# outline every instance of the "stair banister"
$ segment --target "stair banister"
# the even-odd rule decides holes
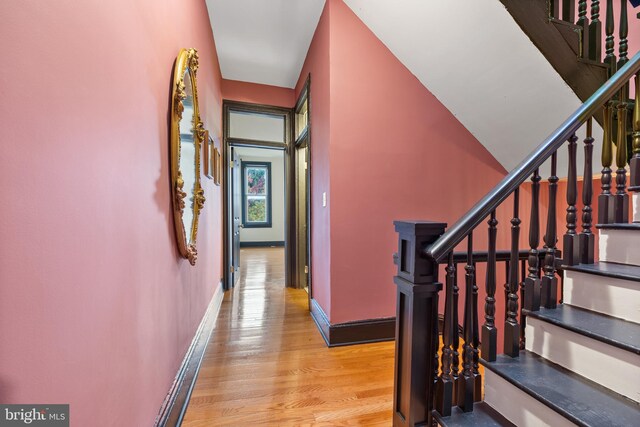
[[[491,363],[497,352],[494,336],[499,326],[495,319],[496,261],[501,259],[507,266],[505,292],[504,355],[518,359],[525,343],[523,332],[527,313],[520,310],[524,302],[533,316],[540,306],[550,309],[557,307],[558,271],[564,265],[572,265],[589,258],[593,250],[590,235],[592,186],[583,187],[582,199],[585,203],[582,239],[575,230],[578,226],[576,202],[578,198],[576,164],[577,139],[576,132],[587,122],[587,137],[585,141],[586,179],[590,178],[592,156],[588,155],[594,142],[590,126],[593,116],[601,110],[615,110],[624,120],[618,120],[617,145],[626,145],[626,118],[629,103],[622,94],[632,78],[640,74],[640,52],[620,69],[538,147],[459,220],[447,230],[447,224],[429,221],[394,221],[399,236],[397,264],[396,345],[393,420],[394,427],[411,427],[430,424],[435,419],[453,415],[453,407],[459,413],[472,411],[482,397],[481,376],[477,363]],[[532,203],[536,204],[540,165],[551,159],[551,174],[548,179],[549,202],[543,248],[538,248],[538,211],[532,208],[529,223],[534,225],[529,240],[530,250],[520,250],[520,233],[519,186],[530,178],[534,189]],[[569,176],[567,183],[567,230],[564,236],[563,259],[557,249],[558,231],[556,204],[558,188],[557,160],[558,150],[567,142],[570,157]],[[513,194],[513,200],[509,254],[496,250],[496,208]],[[476,266],[478,262],[487,262],[485,320],[480,341]],[[635,160],[632,164],[632,184],[640,180],[640,130],[638,96],[636,96],[634,115],[632,121]],[[442,360],[438,358],[438,311],[440,292],[443,288],[438,276],[445,265],[446,276],[444,330]],[[475,230],[491,214],[488,224],[489,249],[484,257],[474,250],[472,237]],[[618,169],[616,197],[628,199],[626,184],[626,154],[621,149],[616,161]],[[606,120],[604,153],[611,139],[613,125],[610,115],[605,114]],[[453,250],[467,238],[467,250],[464,258]],[[458,270],[466,273],[463,287],[458,286]],[[611,211],[619,215],[621,203],[611,203]],[[458,315],[458,297],[464,301],[464,312]],[[457,326],[462,318],[465,322],[461,335]],[[608,155],[603,161],[605,168],[610,163]],[[457,266],[458,262],[466,264],[462,271]],[[465,347],[460,353],[461,336]],[[526,258],[530,261],[527,277]]]
[[[425,249],[425,255],[440,263],[459,243],[524,182],[557,150],[590,118],[624,86],[640,69],[640,53],[637,53],[614,75],[580,107],[559,127],[546,138],[541,144],[490,191],[439,238]]]

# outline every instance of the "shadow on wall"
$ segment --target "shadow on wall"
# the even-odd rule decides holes
[[[166,131],[165,139],[160,138],[158,141],[160,163],[160,167],[156,181],[156,186],[153,198],[159,211],[164,217],[167,227],[167,232],[172,243],[173,252],[176,259],[181,258],[176,242],[173,209],[173,205],[171,199],[171,176],[169,168],[169,163],[171,147],[170,143],[171,133],[171,103],[173,79],[173,70],[176,64],[174,60],[167,79],[168,86],[166,102],[167,108],[165,128],[163,130],[163,123],[158,122],[158,135],[162,135]]]

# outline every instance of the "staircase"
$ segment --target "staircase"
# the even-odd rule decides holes
[[[501,355],[492,362],[481,360],[485,370],[485,385],[484,404],[475,404],[485,408],[493,408],[483,423],[468,423],[469,413],[458,411],[445,418],[435,415],[440,425],[470,425],[565,426],[625,426],[640,425],[640,299],[640,253],[637,249],[640,242],[640,224],[614,224],[600,226],[600,263],[564,266],[564,282],[563,303],[554,308],[526,311],[525,350],[520,352],[517,358]]]
[[[640,100],[640,53],[620,64],[620,69],[573,114],[453,226],[429,221],[395,221],[399,239],[397,286],[396,359],[393,426],[439,425],[444,426],[640,426],[640,213]],[[558,236],[558,150],[568,153],[566,196],[566,232]],[[579,196],[577,181],[578,130],[585,129],[586,137],[581,145],[585,154],[583,190]],[[602,144],[601,188],[596,196],[593,187],[593,144]],[[499,224],[509,237],[510,255],[505,259],[497,248]],[[528,258],[523,266],[520,230],[524,218],[528,226]],[[602,116],[604,133],[601,141],[593,140],[592,123],[598,113]],[[521,216],[521,187],[526,185],[525,197],[530,197],[530,211]],[[543,187],[539,169],[549,161],[551,174]],[[476,250],[479,233],[487,236],[486,252]],[[444,308],[441,341],[438,332],[439,299]],[[496,318],[496,305],[506,304],[505,319]],[[629,99],[629,81],[635,79],[635,99]],[[599,258],[596,263],[594,221],[597,225]],[[579,228],[577,198],[582,199],[581,232]],[[548,191],[548,204],[539,203],[541,190]],[[506,280],[503,302],[496,285]],[[453,251],[466,243],[466,258]],[[482,263],[486,273],[481,279],[477,273]],[[631,141],[631,159],[627,154],[627,140]],[[442,270],[446,274],[442,283],[438,280]],[[504,218],[504,207],[511,212]]]

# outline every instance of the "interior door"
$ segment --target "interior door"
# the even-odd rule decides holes
[[[240,231],[242,227],[242,187],[241,166],[239,157],[237,152],[232,146],[231,151],[231,170],[232,216],[233,220],[232,231],[232,252],[231,283],[234,287],[240,275]]]
[[[295,196],[296,202],[296,256],[297,260],[296,267],[296,274],[299,288],[304,288],[310,293],[309,285],[308,236],[309,233],[308,222],[308,150],[306,144],[296,147],[295,157],[296,167],[296,192]]]

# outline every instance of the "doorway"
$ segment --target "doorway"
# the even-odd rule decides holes
[[[309,180],[307,175],[308,171],[308,149],[306,144],[295,147],[295,163],[296,167],[295,186],[295,192],[296,248],[296,276],[300,287],[309,292],[309,263],[307,242],[308,238],[308,211],[307,206],[308,186]]]
[[[289,261],[284,254],[290,243],[286,232],[292,220],[287,213],[289,208],[288,195],[291,187],[288,183],[288,169],[290,161],[288,154],[291,138],[291,109],[227,101],[223,102],[223,125],[225,165],[224,206],[223,220],[225,231],[224,235],[223,256],[226,264],[224,281],[225,289],[232,289],[240,279],[243,253],[256,248],[272,248],[283,253],[282,257],[285,261],[285,269],[282,273],[288,287],[295,280],[288,272],[287,265]]]
[[[311,276],[311,166],[310,157],[311,153],[310,108],[309,90],[310,86],[310,77],[308,77],[294,108],[294,133],[295,137],[293,158],[295,180],[294,209],[293,216],[295,220],[295,275],[299,286],[307,291],[310,301],[312,297]]]
[[[223,216],[224,232],[223,256],[226,265],[224,281],[225,289],[232,289],[240,278],[243,252],[255,248],[281,248],[284,253],[284,286],[307,290],[311,296],[310,233],[310,175],[309,88],[308,79],[294,109],[229,101],[223,101],[223,120],[225,179]],[[254,179],[259,180],[258,188],[251,187],[248,182]],[[278,196],[282,190],[282,201]]]

